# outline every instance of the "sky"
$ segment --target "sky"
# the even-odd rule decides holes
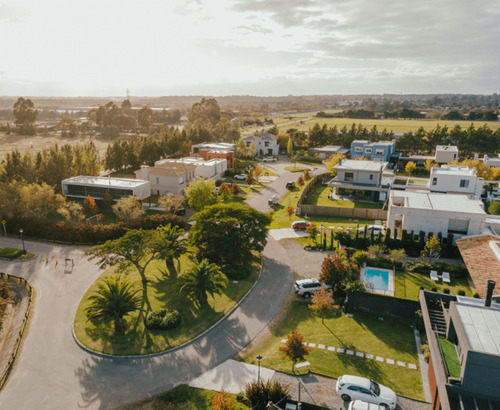
[[[321,94],[446,93],[492,94],[500,92],[500,0],[174,0],[0,0],[0,96],[125,96],[128,88],[132,96],[195,95],[249,95],[268,96]]]

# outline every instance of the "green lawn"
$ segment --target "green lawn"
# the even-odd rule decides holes
[[[178,409],[189,410],[210,409],[212,406],[212,401],[217,392],[208,390],[193,388],[183,384],[171,390],[149,398],[123,406],[115,408],[115,410],[128,410],[161,409],[169,410]],[[242,410],[251,408],[234,400],[234,410]],[[236,395],[231,395],[234,399]]]
[[[256,257],[253,263],[253,272],[249,278],[234,283],[230,279],[225,294],[214,298],[209,297],[209,307],[197,308],[191,301],[176,291],[176,278],[162,275],[166,272],[165,264],[160,261],[153,261],[148,268],[146,274],[149,281],[147,285],[147,297],[151,310],[167,307],[176,309],[181,313],[182,322],[179,327],[166,331],[158,331],[146,329],[143,322],[145,312],[149,310],[145,299],[141,310],[125,317],[129,326],[124,334],[115,334],[112,324],[96,326],[86,320],[85,309],[88,305],[88,297],[97,288],[95,283],[88,289],[80,302],[75,317],[74,326],[76,335],[80,342],[90,349],[100,352],[117,355],[140,354],[145,354],[164,351],[180,345],[190,340],[208,328],[229,312],[250,288],[258,277],[259,267],[259,261]],[[139,275],[135,269],[129,268],[127,272],[128,277],[134,284],[136,289],[142,289],[142,283]],[[181,261],[181,271],[188,270],[192,263],[187,256],[182,256]],[[110,268],[101,275],[96,282],[115,272],[116,268]]]
[[[461,367],[458,358],[455,346],[452,342],[441,336],[439,339],[444,358],[447,366],[448,370],[450,376],[456,378],[460,378],[461,374]]]
[[[337,207],[348,208],[357,208],[380,209],[382,208],[382,205],[374,203],[346,200],[333,200],[328,198],[328,195],[332,192],[332,188],[321,184],[309,191],[305,198],[304,203],[319,206]]]
[[[311,170],[311,168],[302,166],[300,165],[296,165],[292,166],[288,166],[283,169],[286,171],[291,172],[295,172],[300,173],[305,171],[306,170],[312,171]]]
[[[456,295],[459,290],[463,290],[467,296],[472,296],[472,292],[466,278],[451,278],[451,284],[445,284],[441,281],[435,282],[430,279],[429,275],[426,275],[414,272],[408,272],[397,271],[395,278],[395,296],[401,298],[416,300],[419,297],[420,287],[424,287],[424,289],[430,291],[433,287],[437,288],[437,291],[442,293],[446,287],[450,289],[450,293]]]
[[[378,320],[378,316],[367,313],[355,313],[352,319],[338,312],[336,317],[325,319],[325,324],[311,313],[306,302],[293,301],[286,317],[269,338],[253,348],[242,360],[248,363],[257,364],[255,357],[259,354],[263,357],[261,366],[288,373],[292,373],[292,365],[289,359],[282,360],[282,353],[278,349],[284,345],[281,341],[293,330],[297,330],[305,337],[305,341],[327,346],[340,347],[358,352],[369,353],[373,355],[419,365],[413,330],[409,322],[399,319],[386,317],[383,321]],[[331,377],[338,377],[344,374],[353,374],[371,378],[394,389],[397,393],[420,400],[424,400],[420,371],[345,354],[336,353],[315,347],[306,358],[311,364],[311,371]]]

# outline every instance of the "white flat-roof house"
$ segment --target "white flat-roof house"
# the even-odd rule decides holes
[[[200,177],[206,179],[217,179],[222,177],[224,173],[228,168],[228,164],[226,159],[220,158],[216,158],[209,160],[205,160],[199,157],[187,157],[179,159],[166,159],[160,160],[155,162],[155,167],[160,166],[164,164],[169,163],[191,164],[195,166],[195,172],[194,174],[196,178]]]
[[[78,176],[70,178],[61,181],[63,194],[68,197],[79,198],[85,198],[89,195],[96,200],[102,200],[108,191],[114,201],[122,197],[133,195],[137,196],[140,201],[149,197],[151,192],[149,180],[141,179],[116,178],[93,176]]]
[[[432,233],[436,234],[441,233],[443,237],[447,237],[452,232],[455,238],[467,235],[476,235],[484,232],[486,225],[485,221],[487,216],[482,202],[470,196],[459,194],[426,193],[422,192],[398,191],[392,190],[390,194],[387,221],[387,225],[391,230],[398,229],[398,235],[405,229],[409,234],[412,230],[417,235],[421,230],[427,234]]]
[[[270,133],[265,132],[261,134],[253,136],[249,136],[243,139],[246,148],[250,148],[252,143],[255,145],[254,155],[261,156],[267,156],[278,155],[279,151],[279,145],[276,136]]]
[[[389,162],[375,161],[351,160],[341,160],[334,168],[337,172],[336,177],[327,184],[334,189],[335,194],[349,196],[357,200],[365,200],[377,202],[385,202],[392,183],[394,179],[394,173],[387,169]]]
[[[436,148],[435,155],[434,159],[436,163],[441,164],[446,164],[458,160],[458,147],[449,145],[437,145]]]
[[[335,145],[326,145],[326,146],[315,148],[310,149],[309,151],[314,154],[317,153],[319,158],[324,160],[335,154],[347,154],[350,150],[342,147],[343,146]]]
[[[163,195],[170,193],[182,195],[189,182],[195,178],[195,167],[193,164],[173,163],[165,163],[158,166],[150,167],[147,165],[142,165],[140,170],[135,171],[136,177],[150,182],[150,190],[152,194]]]
[[[440,167],[434,167],[431,169],[428,187],[431,192],[454,193],[461,193],[480,197],[482,193],[485,179],[477,177],[477,172],[476,168],[470,168],[466,166],[461,166],[443,165]]]

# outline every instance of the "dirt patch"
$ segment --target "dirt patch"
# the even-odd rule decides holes
[[[11,297],[12,303],[8,304],[6,309],[2,328],[0,331],[0,376],[3,376],[13,352],[17,338],[21,329],[28,305],[28,292],[24,287],[16,283],[12,283],[11,292]]]
[[[0,157],[16,149],[23,154],[27,152],[36,153],[44,149],[49,148],[55,144],[62,145],[68,144],[72,146],[90,141],[94,142],[101,158],[103,158],[107,147],[112,141],[87,138],[68,138],[52,136],[38,136],[8,135],[0,134]]]

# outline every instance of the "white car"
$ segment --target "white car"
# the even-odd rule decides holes
[[[236,176],[235,174],[233,178],[236,179],[240,180],[244,180],[248,177],[247,176],[246,174],[237,174]]]
[[[379,384],[367,378],[351,375],[343,375],[337,380],[336,387],[336,392],[344,401],[359,400],[369,403],[377,404],[386,409],[395,409],[397,404],[397,396],[391,389],[383,385]]]
[[[385,409],[383,407],[378,405],[378,404],[371,403],[359,400],[354,400],[356,401],[351,401],[349,405],[348,410],[381,410]]]
[[[274,157],[266,157],[261,161],[266,162],[275,162],[277,159]]]
[[[323,285],[318,279],[314,278],[308,279],[303,279],[295,281],[294,290],[297,295],[301,296],[305,299],[309,299],[314,292],[320,290],[323,286],[327,289],[331,289],[333,287],[330,285]]]
[[[366,227],[367,231],[367,234],[371,235],[372,230],[373,231],[375,236],[379,234],[381,231],[382,235],[385,235],[386,231],[385,227],[381,225],[370,225]],[[361,233],[364,233],[365,229],[365,227],[361,227],[357,230]]]

